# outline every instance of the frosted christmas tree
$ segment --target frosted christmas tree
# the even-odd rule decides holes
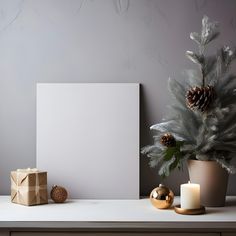
[[[183,83],[171,78],[168,82],[168,87],[170,92],[173,97],[173,102],[169,109],[168,113],[161,123],[151,126],[151,130],[155,130],[154,144],[143,148],[142,153],[147,155],[150,159],[150,166],[153,167],[159,166],[159,175],[164,177],[169,175],[172,170],[176,168],[181,169],[184,162],[188,159],[209,160],[213,160],[217,162],[230,173],[236,173],[236,168],[230,164],[233,157],[236,157],[236,76],[229,72],[231,63],[236,57],[236,48],[232,49],[228,46],[224,46],[217,51],[215,55],[206,55],[206,46],[219,36],[219,26],[217,22],[210,22],[208,17],[204,16],[202,20],[202,29],[200,33],[192,32],[189,37],[198,45],[199,52],[187,51],[186,55],[191,61],[197,65],[198,71],[190,70],[186,72],[188,78]]]

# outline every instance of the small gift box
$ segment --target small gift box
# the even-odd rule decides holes
[[[29,206],[32,205],[46,204],[48,203],[47,182],[47,172],[42,172],[36,169],[32,169],[28,168],[29,169],[17,169],[16,171],[12,171],[11,174],[11,202]]]

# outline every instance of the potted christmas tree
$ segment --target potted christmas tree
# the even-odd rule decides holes
[[[159,166],[159,175],[164,177],[168,176],[173,169],[177,168],[181,169],[185,161],[188,161],[190,180],[193,182],[200,183],[201,189],[201,199],[203,204],[207,206],[223,206],[225,201],[225,196],[227,187],[228,173],[236,173],[235,167],[230,164],[232,158],[236,156],[236,125],[235,121],[236,109],[236,76],[229,73],[231,63],[236,57],[236,49],[232,49],[228,46],[224,46],[218,50],[215,55],[206,55],[206,48],[210,42],[214,40],[219,36],[218,22],[210,22],[208,17],[204,16],[202,20],[202,29],[200,33],[192,32],[189,37],[198,45],[198,52],[187,51],[186,55],[191,61],[197,65],[199,71],[194,71],[190,70],[186,72],[187,79],[179,82],[174,79],[169,79],[168,84],[168,88],[174,99],[168,113],[161,123],[151,126],[151,130],[155,130],[154,144],[143,148],[142,153],[147,155],[150,159],[150,167]]]

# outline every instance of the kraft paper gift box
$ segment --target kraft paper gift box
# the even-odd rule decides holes
[[[47,182],[47,172],[43,172],[36,170],[38,169],[33,169],[27,168],[29,169],[20,169],[11,172],[11,202],[29,206],[33,205],[46,204],[48,203]]]

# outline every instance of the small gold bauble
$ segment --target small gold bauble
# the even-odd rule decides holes
[[[161,184],[157,188],[153,189],[150,195],[150,200],[153,206],[160,209],[165,209],[171,207],[172,204],[174,199],[174,193],[168,188]]]

